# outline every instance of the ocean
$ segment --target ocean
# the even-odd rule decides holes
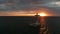
[[[37,22],[36,21],[36,20],[34,16],[0,16],[0,34],[39,34],[40,30],[39,32],[40,28],[41,27],[33,27],[29,26],[29,24]],[[60,17],[56,16],[45,16],[43,17],[45,21],[44,20],[45,25],[48,27],[48,30],[50,34],[60,34]],[[39,18],[41,19],[41,17]],[[40,20],[40,21],[41,21],[42,20]]]

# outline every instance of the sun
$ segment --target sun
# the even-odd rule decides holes
[[[38,15],[43,16],[48,16],[44,13],[41,13]]]

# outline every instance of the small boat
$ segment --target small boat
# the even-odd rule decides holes
[[[36,22],[34,23],[29,24],[29,26],[35,27],[40,26],[40,17],[39,19],[40,15],[39,16],[37,12],[35,16],[36,18]]]

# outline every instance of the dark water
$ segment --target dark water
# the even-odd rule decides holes
[[[49,30],[51,34],[60,34],[60,17],[46,17],[46,23],[49,25],[47,25]]]
[[[10,16],[11,17],[6,16],[2,17],[4,16],[0,16],[0,34],[38,34],[39,32],[39,27],[33,28],[35,27],[31,27],[27,24],[34,23],[35,23],[36,20],[35,17],[31,16],[26,16],[22,17],[24,16],[16,17],[18,16],[14,17]],[[60,34],[60,17],[44,17],[46,23],[48,27],[50,33],[53,34]]]

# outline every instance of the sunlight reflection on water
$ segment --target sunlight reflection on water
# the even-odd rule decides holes
[[[41,17],[40,18],[41,27],[40,30],[40,34],[47,34],[48,32],[48,27],[46,25],[45,17],[43,16]]]

